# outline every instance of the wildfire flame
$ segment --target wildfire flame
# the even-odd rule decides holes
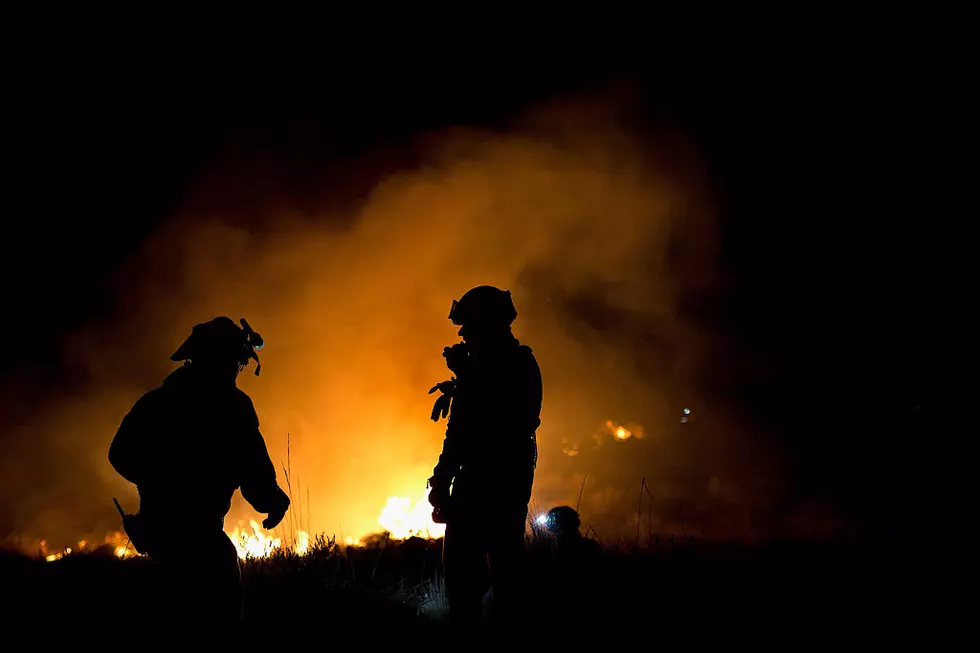
[[[62,551],[44,556],[47,562],[52,562],[61,559],[65,555],[71,554],[72,550],[69,546]]]
[[[270,535],[254,520],[249,520],[251,532],[237,527],[228,534],[237,550],[239,558],[244,559],[251,557],[264,557],[269,555],[275,550],[281,548],[281,539]]]
[[[299,555],[305,555],[309,549],[309,535],[306,531],[298,530],[296,540],[294,547],[294,551]]]
[[[432,508],[428,501],[430,489],[426,489],[420,498],[414,501],[408,497],[391,496],[378,517],[378,524],[394,539],[406,539],[412,537],[432,539],[444,536],[446,525],[433,523],[431,516]],[[267,557],[284,548],[283,538],[264,528],[256,520],[249,520],[247,528],[240,524],[226,533],[234,545],[240,559],[261,558]],[[100,547],[109,547],[117,558],[130,558],[138,555],[128,538],[123,532],[116,531],[107,535]],[[66,547],[59,551],[49,551],[44,540],[39,543],[40,554],[47,562],[54,562],[74,552],[84,552],[92,548],[86,540],[79,540],[74,547]],[[310,549],[310,536],[306,531],[297,530],[291,541],[285,547],[299,555],[306,555]],[[362,537],[348,537],[344,539],[345,545],[351,547],[363,546]]]
[[[615,442],[625,442],[632,439],[639,440],[643,438],[645,434],[642,426],[635,423],[618,424],[611,420],[607,420],[597,428],[586,441],[591,440],[591,449],[602,447],[610,438]],[[585,444],[586,449],[583,449],[583,440],[563,438],[561,450],[564,455],[571,457],[578,456],[590,446]]]
[[[389,498],[378,519],[378,523],[389,533],[393,539],[406,539],[414,536],[424,538],[435,538],[442,537],[445,532],[445,525],[434,523],[431,518],[432,508],[428,501],[430,489],[426,489],[421,498],[413,503],[411,498],[394,496]]]
[[[622,442],[634,438],[639,439],[643,437],[642,429],[638,426],[630,425],[629,429],[622,425],[618,425],[608,419],[605,425],[606,431],[612,435],[616,441]]]
[[[239,527],[234,528],[231,532],[226,532],[236,548],[240,559],[269,557],[274,551],[282,549],[282,539],[264,528],[254,520],[249,520],[250,531]],[[310,540],[308,532],[301,530],[297,530],[290,547],[292,551],[298,555],[304,555],[308,552]]]
[[[106,537],[105,543],[113,547],[114,556],[121,558],[126,558],[138,555],[128,538],[121,531],[115,531]]]
[[[570,456],[577,456],[580,452],[578,443],[572,443],[567,440],[569,439],[562,439],[562,451],[565,455]]]
[[[40,554],[47,562],[57,561],[74,552],[82,553],[98,549],[109,548],[116,557],[125,558],[138,555],[126,536],[122,532],[116,531],[106,535],[102,543],[93,547],[91,543],[84,539],[77,541],[73,547],[65,547],[58,551],[50,551],[46,541],[42,540],[37,543]]]

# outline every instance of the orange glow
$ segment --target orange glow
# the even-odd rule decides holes
[[[389,497],[388,501],[378,518],[378,523],[395,539],[405,539],[410,537],[435,538],[442,537],[445,532],[445,525],[434,523],[431,518],[432,508],[428,501],[429,489],[426,489],[421,498],[414,502],[409,497]]]
[[[119,531],[115,531],[105,536],[104,544],[111,547],[115,556],[121,558],[127,558],[139,555],[125,534]]]
[[[49,552],[46,540],[41,540],[38,544],[38,549],[42,558],[49,562],[54,562],[74,553],[83,553],[93,550],[90,540],[83,539],[76,542],[73,547],[66,547],[58,551]],[[105,536],[101,546],[96,548],[108,547],[116,557],[126,558],[138,555],[126,536],[118,531],[113,531]]]
[[[608,420],[605,425],[606,431],[612,435],[616,441],[620,441],[620,442],[628,440],[632,437],[641,438],[642,436],[642,429],[636,426],[631,426],[630,430],[624,426],[615,424],[610,420]]]
[[[52,554],[45,556],[45,560],[48,562],[53,562],[60,559],[64,556],[72,553],[72,548],[67,548],[62,551]]]
[[[0,480],[9,496],[36,493],[36,487],[68,488],[49,501],[23,501],[23,506],[44,506],[36,515],[17,515],[31,539],[87,537],[86,551],[120,522],[107,497],[117,496],[131,510],[138,506],[138,493],[105,462],[111,436],[135,401],[175,368],[169,357],[195,324],[219,315],[245,319],[265,337],[260,378],[249,367],[237,384],[251,399],[282,487],[289,439],[293,507],[274,533],[261,528],[261,518],[236,494],[226,524],[239,556],[265,556],[282,549],[309,552],[313,535],[324,534],[352,547],[385,529],[395,538],[443,535],[445,526],[434,524],[423,487],[439,457],[446,426],[430,420],[432,385],[451,377],[441,351],[460,339],[447,317],[451,302],[475,285],[490,284],[512,290],[518,314],[513,333],[533,350],[544,376],[544,393],[533,501],[576,506],[582,485],[567,468],[595,470],[581,499],[584,516],[607,537],[634,532],[635,500],[620,501],[619,480],[641,475],[660,480],[667,496],[683,496],[697,465],[737,486],[742,477],[757,479],[762,456],[726,460],[725,449],[709,461],[685,450],[692,445],[655,425],[677,421],[675,406],[694,402],[706,349],[699,328],[681,308],[687,292],[711,286],[714,261],[715,211],[704,192],[696,155],[676,133],[649,150],[622,119],[629,93],[619,99],[556,102],[520,118],[513,131],[462,129],[425,135],[397,170],[387,155],[360,163],[356,202],[319,192],[330,180],[309,169],[310,193],[292,193],[293,162],[240,142],[204,164],[175,212],[114,273],[121,291],[105,321],[84,323],[71,333],[64,349],[91,380],[83,393],[56,399],[9,435],[11,443],[41,443],[70,455],[43,461],[8,455]],[[120,558],[136,555],[124,536],[111,545]],[[240,152],[255,150],[262,160],[242,160]],[[244,212],[249,228],[234,225]]]
[[[234,544],[240,559],[268,557],[278,550],[290,550],[298,555],[305,555],[309,549],[310,538],[308,532],[298,529],[290,542],[284,548],[282,537],[277,537],[273,532],[263,528],[256,520],[250,520],[248,529],[238,526],[226,533]]]
[[[237,549],[239,558],[244,559],[251,557],[266,557],[281,546],[281,540],[268,534],[255,519],[249,521],[250,531],[237,527],[227,534]]]

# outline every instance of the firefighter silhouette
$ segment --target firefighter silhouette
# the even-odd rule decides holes
[[[489,579],[493,589],[491,619],[504,630],[521,629],[526,618],[527,584],[525,528],[537,456],[536,437],[542,401],[542,377],[531,348],[521,344],[510,330],[517,315],[510,293],[488,285],[471,289],[452,305],[450,316],[464,342],[445,348],[443,354],[454,378],[436,385],[430,392],[441,391],[430,417],[436,421],[448,413],[448,423],[441,455],[429,481],[433,520],[446,524],[443,558],[450,621],[457,632],[475,632],[481,623],[483,594]]]
[[[547,550],[547,557],[543,559],[536,578],[540,583],[541,606],[536,615],[544,620],[576,623],[580,620],[589,620],[603,618],[614,618],[613,605],[597,605],[594,598],[598,596],[611,596],[616,593],[607,585],[609,574],[608,557],[602,545],[582,533],[579,513],[569,506],[558,506],[537,519],[537,523],[544,525],[553,537],[553,546]],[[560,645],[566,642],[573,643],[580,633],[575,629],[559,629],[548,631],[552,645]]]
[[[237,377],[251,359],[256,362],[256,376],[260,369],[257,351],[264,343],[243,318],[240,327],[227,317],[219,317],[196,326],[170,359],[185,363],[170,374],[159,387],[142,395],[123,419],[109,449],[108,461],[120,475],[137,486],[140,499],[140,512],[124,517],[124,526],[135,547],[158,564],[166,587],[160,606],[162,620],[220,632],[240,622],[243,615],[243,593],[237,551],[222,527],[234,492],[240,488],[244,499],[258,511],[267,514],[262,526],[273,529],[283,518],[291,502],[278,484],[251,399],[235,385]]]
[[[576,571],[580,569],[592,569],[605,557],[605,550],[598,542],[582,534],[580,517],[577,511],[569,506],[559,506],[547,512],[544,522],[549,531],[555,536],[556,556],[560,563],[570,571]]]

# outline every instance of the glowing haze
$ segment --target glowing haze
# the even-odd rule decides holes
[[[713,519],[725,533],[743,534],[753,512],[767,509],[758,484],[775,482],[774,465],[698,381],[708,373],[717,336],[682,310],[685,300],[712,286],[716,277],[714,221],[695,155],[678,137],[640,139],[625,126],[623,105],[580,101],[539,108],[506,133],[463,128],[425,135],[412,145],[411,164],[375,166],[371,157],[354,162],[370,180],[368,194],[356,202],[296,190],[295,175],[316,176],[277,150],[266,154],[249,142],[235,142],[201,174],[181,210],[150,236],[117,275],[115,317],[66,338],[64,356],[91,377],[85,393],[75,397],[51,397],[43,412],[16,428],[3,464],[3,496],[18,498],[5,532],[55,538],[118,530],[111,495],[135,511],[137,494],[109,468],[105,453],[120,419],[140,393],[153,387],[174,367],[168,357],[196,323],[218,315],[245,317],[266,339],[259,379],[246,370],[238,383],[253,398],[273,460],[284,464],[289,433],[294,502],[302,502],[302,530],[353,539],[379,530],[394,510],[416,511],[441,445],[445,422],[429,422],[430,386],[449,377],[440,351],[458,339],[447,317],[451,301],[476,284],[493,284],[513,291],[519,314],[514,333],[535,350],[546,385],[535,504],[577,503],[581,487],[583,521],[614,533],[634,531],[641,477],[651,489],[650,527]],[[691,405],[690,428],[714,415],[717,427],[694,447],[679,421]],[[229,523],[254,517],[237,495]],[[728,454],[732,447],[753,452],[742,458]],[[392,507],[393,496],[409,504]]]

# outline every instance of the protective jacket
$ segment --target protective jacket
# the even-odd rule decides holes
[[[222,527],[235,490],[240,488],[243,496],[259,513],[284,511],[290,500],[277,484],[275,468],[269,456],[250,397],[233,384],[217,384],[199,375],[193,364],[186,364],[170,374],[161,386],[144,394],[124,418],[110,446],[109,461],[119,474],[137,486],[140,496],[140,514],[145,520],[185,527]]]
[[[457,370],[457,376],[443,449],[433,475],[440,485],[446,484],[462,472],[481,478],[513,473],[524,475],[533,472],[536,462],[536,430],[540,424],[540,413],[542,402],[542,379],[540,370],[530,347],[523,345],[513,336],[509,334],[496,345],[468,354]]]

